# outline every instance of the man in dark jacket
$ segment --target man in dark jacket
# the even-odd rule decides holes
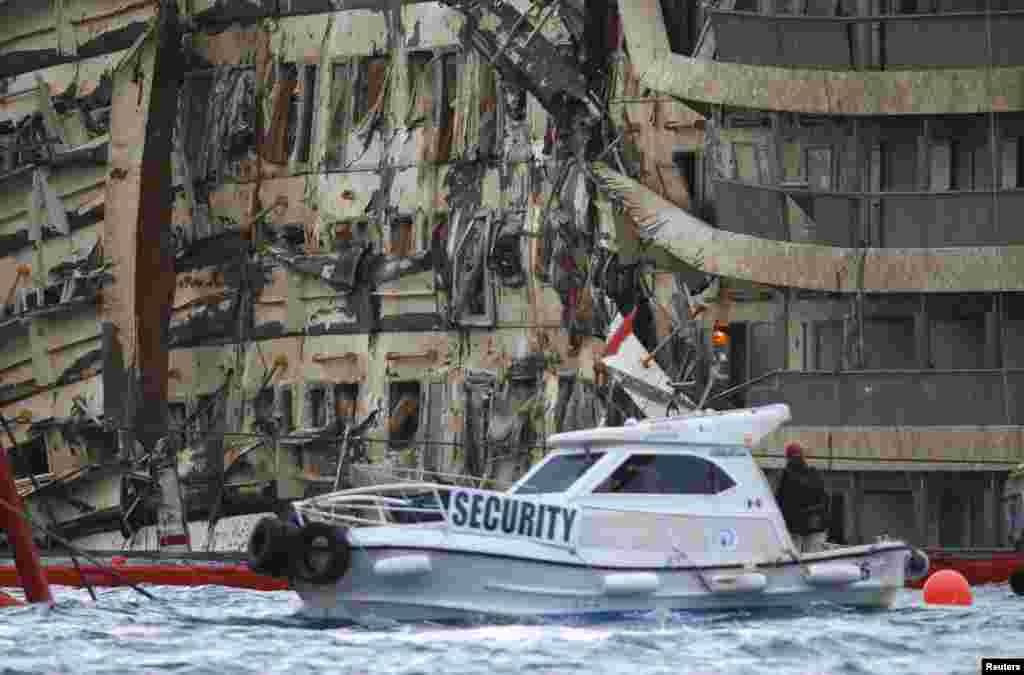
[[[776,499],[798,552],[807,553],[821,551],[824,547],[827,532],[828,495],[825,488],[823,479],[818,471],[807,464],[803,456],[803,449],[798,443],[792,442],[785,447],[787,465],[779,481],[776,493]]]

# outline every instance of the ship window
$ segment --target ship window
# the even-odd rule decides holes
[[[307,392],[308,399],[307,403],[308,407],[307,417],[304,421],[307,427],[316,428],[322,428],[328,425],[327,397],[325,387],[313,385],[308,387]]]
[[[689,455],[670,455],[634,454],[596,489],[594,493],[647,494],[690,494],[707,495],[720,493],[734,486],[735,482],[717,465],[700,457]]]
[[[17,445],[13,453],[13,467],[16,480],[45,474],[49,472],[49,466],[46,440],[43,435],[39,435]]]
[[[359,389],[358,384],[352,383],[343,383],[334,385],[335,418],[346,424],[352,424],[355,420]]]
[[[294,430],[294,422],[292,406],[292,391],[289,385],[282,385],[277,388],[274,403],[276,420],[279,424],[278,433],[289,433]]]
[[[414,223],[411,215],[405,214],[397,217],[390,223],[390,252],[392,256],[401,257],[411,257],[415,252]]]
[[[172,401],[168,403],[168,425],[171,430],[187,433],[185,426],[188,419],[187,408],[187,404],[182,401]]]
[[[515,490],[516,494],[541,493],[560,493],[565,491],[573,484],[592,466],[603,457],[603,453],[589,453],[587,454],[573,454],[559,455],[552,458],[537,471],[530,479]]]
[[[387,425],[391,449],[399,449],[405,447],[413,441],[419,428],[420,418],[421,387],[419,381],[393,381],[389,386],[390,412]]]
[[[389,63],[388,56],[372,56],[361,59],[357,68],[354,86],[352,123],[353,127],[363,126],[368,120],[370,115],[383,110]]]

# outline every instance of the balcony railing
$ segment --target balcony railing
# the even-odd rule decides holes
[[[984,12],[852,17],[794,15],[771,16],[746,12],[716,11],[712,16],[719,60],[752,65],[795,67],[899,70],[921,68],[1007,66],[1024,64],[1024,11]]]
[[[868,246],[881,248],[926,248],[1024,245],[1024,230],[1017,215],[1024,211],[1024,190],[927,192],[844,193],[785,188],[723,180],[715,182],[717,221],[721,229],[772,240],[802,242],[843,247],[857,247],[864,235],[869,236]],[[861,222],[871,223],[866,229]]]
[[[787,402],[792,410],[794,426],[879,426],[987,426],[1024,425],[1024,369],[945,371],[928,370],[823,372],[777,371],[748,388],[746,405],[761,405],[776,402]]]

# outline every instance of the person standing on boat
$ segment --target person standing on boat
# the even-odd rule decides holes
[[[779,481],[776,493],[776,499],[797,549],[804,554],[823,550],[827,534],[826,518],[828,510],[828,495],[825,489],[824,481],[819,471],[806,463],[800,443],[792,442],[786,445],[785,452],[787,464]]]

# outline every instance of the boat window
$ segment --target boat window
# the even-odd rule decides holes
[[[573,484],[592,466],[603,457],[603,453],[590,453],[588,454],[571,454],[559,455],[552,458],[537,471],[530,479],[515,490],[516,494],[535,493],[557,493],[564,492]]]
[[[735,482],[716,464],[700,457],[689,455],[634,454],[593,492],[598,493],[671,494],[717,494],[734,486]]]

